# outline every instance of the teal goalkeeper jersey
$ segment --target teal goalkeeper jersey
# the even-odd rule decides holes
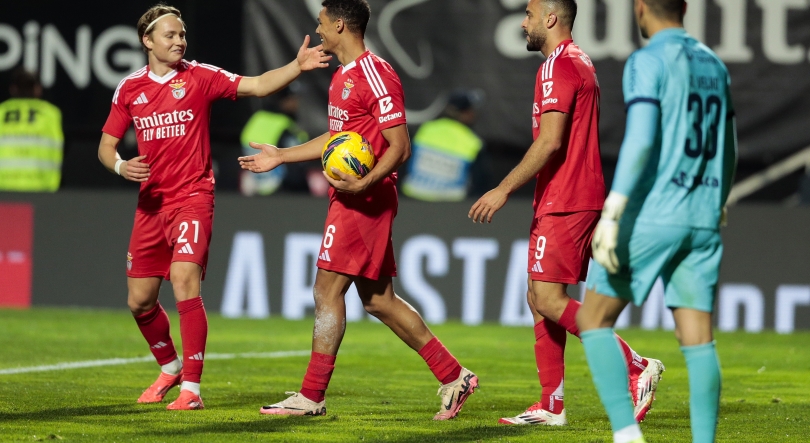
[[[651,39],[648,46],[633,53],[626,63],[623,78],[623,92],[628,115],[628,129],[622,148],[612,190],[630,197],[625,215],[646,223],[717,229],[722,209],[728,194],[736,161],[736,144],[727,68],[711,49],[694,39],[681,28],[670,28],[658,32]],[[637,147],[631,135],[640,130],[647,130],[653,146]],[[655,113],[655,106],[660,110],[658,121],[643,118]],[[634,148],[645,152],[633,152]]]

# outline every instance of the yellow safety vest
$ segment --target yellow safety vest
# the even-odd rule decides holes
[[[0,104],[0,191],[45,192],[54,192],[58,190],[60,182],[64,140],[61,113],[57,107],[43,100],[31,98],[12,98]]]
[[[412,198],[428,201],[459,201],[465,198],[470,180],[470,166],[475,160],[483,146],[483,141],[468,127],[459,121],[449,118],[441,118],[424,123],[413,137],[413,153],[402,189],[404,194]]]

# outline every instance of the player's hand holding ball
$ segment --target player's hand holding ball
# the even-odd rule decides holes
[[[256,173],[267,172],[281,165],[283,161],[279,148],[273,145],[250,142],[249,147],[262,151],[252,156],[244,156],[238,158],[241,168]]]
[[[620,265],[618,258],[615,251],[618,243],[619,221],[625,209],[628,199],[626,196],[614,192],[610,192],[605,202],[600,220],[595,229],[592,243],[593,259],[605,268],[609,273],[614,274],[618,273]]]
[[[367,181],[362,180],[373,168],[376,162],[376,158],[371,145],[363,136],[355,132],[345,131],[333,135],[325,144],[322,153],[322,165],[324,169],[324,174],[329,182],[337,191],[355,194],[363,193],[368,185]]]

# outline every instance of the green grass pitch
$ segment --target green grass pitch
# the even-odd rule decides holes
[[[503,327],[491,324],[473,327],[452,323],[431,328],[465,366],[479,374],[481,389],[469,399],[457,420],[436,423],[430,419],[439,408],[438,385],[421,359],[380,323],[349,323],[327,398],[327,417],[269,417],[258,414],[259,406],[283,399],[285,390],[298,390],[309,357],[208,359],[203,377],[204,411],[167,411],[164,404],[140,405],[134,401],[155,378],[159,368],[152,362],[0,375],[0,441],[215,442],[263,441],[520,442],[612,442],[609,424],[594,389],[581,345],[572,337],[568,337],[565,400],[570,425],[563,428],[509,427],[496,424],[500,416],[516,415],[536,400],[539,390],[533,356],[533,334],[530,328]],[[755,442],[810,441],[810,354],[807,350],[810,334],[779,335],[769,332],[759,334],[721,333],[716,336],[724,375],[718,442]],[[36,308],[31,310],[0,310],[0,370],[80,361],[147,356],[148,351],[128,311]],[[661,359],[667,367],[654,407],[642,427],[649,442],[690,442],[687,377],[684,362],[672,333],[629,330],[620,332],[639,353]],[[310,348],[312,320],[230,320],[211,314],[207,354],[262,353],[278,351],[306,351]],[[171,315],[174,338],[179,342],[177,315]],[[174,388],[166,398],[173,400],[179,392]]]

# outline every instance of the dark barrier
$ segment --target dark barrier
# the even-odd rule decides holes
[[[436,324],[455,317],[470,325],[489,320],[512,325],[531,324],[525,301],[528,228],[532,212],[530,200],[512,199],[490,225],[472,224],[466,216],[470,203],[434,204],[402,200],[395,224],[394,239],[399,275],[395,282],[397,292],[416,306],[428,321]],[[298,319],[311,312],[315,260],[319,251],[327,203],[326,199],[276,196],[262,199],[223,194],[217,197],[214,231],[207,277],[202,289],[207,306],[228,316],[264,317],[272,313]],[[131,192],[62,192],[52,195],[0,194],[0,203],[29,203],[34,209],[33,305],[126,307],[126,254],[137,195]],[[765,206],[732,207],[729,226],[724,230],[725,252],[717,310],[718,326],[724,330],[744,329],[753,332],[772,327],[781,332],[810,328],[810,237],[806,234],[810,221],[810,210]],[[660,285],[643,308],[628,310],[620,319],[619,326],[640,325],[646,328],[673,327],[671,316],[663,306]],[[347,297],[348,318],[355,321],[365,316],[356,296]],[[165,305],[171,305],[171,285],[164,284]],[[6,258],[12,251],[0,251]],[[576,296],[578,287],[569,288]],[[0,287],[0,301],[5,289]]]

